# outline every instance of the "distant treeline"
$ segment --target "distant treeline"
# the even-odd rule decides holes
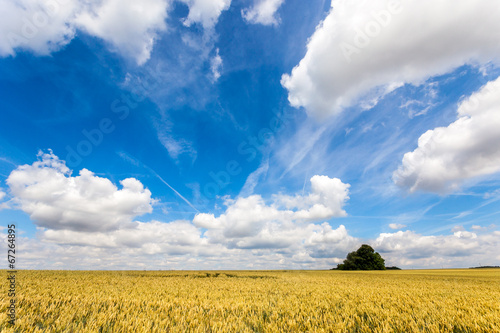
[[[479,266],[477,267],[470,267],[470,269],[476,269],[491,268],[500,268],[500,266]]]
[[[389,267],[385,267],[385,270],[401,270],[401,268],[395,266],[391,266]],[[333,268],[330,269],[332,270],[336,270],[339,268],[335,267]]]

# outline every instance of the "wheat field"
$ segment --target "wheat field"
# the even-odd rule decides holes
[[[0,332],[489,332],[500,332],[500,270],[490,269],[473,270],[431,270],[356,272],[328,271],[107,271],[17,271],[17,320],[15,326],[9,325],[7,315],[8,293],[2,292]]]

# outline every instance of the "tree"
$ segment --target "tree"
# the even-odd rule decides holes
[[[337,265],[337,269],[342,270],[385,270],[385,261],[378,252],[375,252],[373,248],[368,245],[364,244],[356,251],[350,252],[347,256],[343,263]]]

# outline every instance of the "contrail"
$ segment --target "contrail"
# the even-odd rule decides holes
[[[197,208],[193,206],[189,200],[188,200],[183,196],[169,184],[156,172],[152,169],[140,161],[134,158],[128,154],[124,152],[120,152],[119,155],[121,157],[128,160],[134,164],[141,165],[145,168],[147,169],[153,174],[163,183],[167,186],[185,202],[192,208],[197,212],[200,213],[200,212]]]
[[[148,169],[162,182],[166,185],[173,191],[184,201],[192,208],[197,212],[200,213],[198,209],[191,204],[189,200],[188,200],[177,191],[170,185],[160,176],[153,170],[146,166],[144,166]]]

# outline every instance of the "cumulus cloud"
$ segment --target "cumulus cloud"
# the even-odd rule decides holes
[[[308,225],[309,232],[305,239],[304,245],[312,258],[345,258],[346,254],[360,245],[360,241],[356,238],[348,234],[348,232],[344,225],[340,225],[337,229],[333,229],[327,222],[320,225]]]
[[[139,269],[190,269],[194,270],[207,269],[301,269],[327,269],[333,267],[336,263],[341,262],[341,258],[314,258],[302,247],[292,251],[284,252],[273,249],[231,249],[215,244],[204,244],[180,246],[172,246],[167,243],[158,245],[164,252],[158,252],[156,246],[150,248],[146,246],[140,248],[123,246],[113,247],[104,247],[88,245],[79,245],[61,244],[45,239],[32,239],[19,236],[17,240],[19,246],[23,248],[22,268],[39,269],[126,269],[134,270]],[[6,242],[6,234],[1,231],[0,236],[2,241]],[[170,239],[175,239],[175,235],[171,235]],[[346,252],[340,255],[345,256]]]
[[[396,184],[407,189],[411,192],[419,190],[442,193],[457,190],[464,180],[480,176],[490,175],[500,171],[500,77],[488,83],[458,106],[458,119],[447,127],[440,127],[426,132],[418,139],[418,148],[405,154],[401,166],[394,172],[393,179]]]
[[[17,50],[28,50],[37,54],[46,55],[56,51],[68,43],[74,38],[76,29],[80,28],[92,35],[100,38],[109,43],[113,49],[123,55],[134,59],[138,64],[142,64],[148,60],[155,40],[160,32],[166,29],[165,21],[170,0],[125,1],[113,0],[93,1],[89,2],[78,0],[51,0],[47,1],[35,0],[0,0],[0,56],[16,55]]]
[[[389,223],[389,228],[393,229],[394,230],[402,229],[406,227],[407,226],[403,224],[391,223],[390,225]]]
[[[74,22],[77,26],[82,28],[91,35],[101,38],[112,45],[120,54],[127,55],[135,59],[140,66],[148,60],[158,33],[166,29],[165,21],[169,5],[169,1],[161,0],[127,1],[119,0],[106,0],[97,4],[93,3],[89,8],[85,8],[76,18]]]
[[[64,234],[61,232],[49,235],[43,235],[37,239],[18,236],[16,240],[19,246],[23,248],[23,259],[19,263],[23,268],[40,269],[151,269],[180,269],[184,267],[198,270],[200,267],[209,268],[209,266],[200,266],[209,256],[215,258],[223,253],[219,247],[211,245],[205,248],[199,246],[200,252],[197,247],[175,245],[177,235],[171,234],[169,240],[162,236],[161,241],[168,242],[163,244],[152,244],[151,239],[147,240],[144,232],[139,231],[140,236],[147,242],[140,247],[116,246],[93,246],[92,234],[68,232]],[[111,239],[105,234],[94,234],[97,238],[102,239],[102,244]],[[6,233],[0,233],[2,240],[6,239]],[[171,227],[171,232],[177,231],[176,227]],[[69,240],[62,237],[76,237]],[[133,237],[133,230],[128,234]],[[84,237],[80,242],[77,237]],[[158,253],[158,248],[165,252]],[[174,223],[182,223],[181,220]]]
[[[212,29],[216,24],[220,15],[224,11],[230,8],[231,0],[178,0],[184,3],[189,7],[189,12],[188,17],[184,20],[184,24],[187,26],[198,23],[202,25],[206,29]]]
[[[17,241],[23,249],[23,267],[35,269],[51,268],[68,269],[156,269],[281,269],[299,268],[322,269],[333,267],[344,259],[348,252],[355,250],[362,244],[361,240],[351,236],[343,225],[335,229],[327,223],[319,224],[298,225],[292,229],[270,229],[265,237],[232,240],[239,243],[218,243],[209,237],[202,236],[200,230],[196,228],[188,221],[175,221],[170,223],[154,222],[137,223],[133,229],[115,231],[108,233],[89,233],[69,231],[44,231],[37,240],[18,236]],[[380,234],[376,239],[364,240],[373,246],[386,260],[386,264],[413,268],[468,267],[482,265],[496,265],[500,259],[498,254],[500,247],[500,231],[478,234],[464,231],[458,234],[427,236],[410,231]],[[0,232],[2,242],[6,241],[6,233]]]
[[[223,244],[230,249],[240,249],[256,251],[269,250],[279,251],[289,260],[299,253],[305,254],[314,261],[316,259],[320,259],[339,260],[345,257],[348,252],[360,244],[359,240],[349,234],[344,225],[340,225],[335,230],[329,223],[315,224],[284,223],[274,222],[267,222],[260,231],[259,233],[248,237],[240,237],[234,238],[223,236],[219,230],[211,230],[207,232],[210,242],[217,241],[217,244]]]
[[[119,182],[123,188],[119,189],[110,180],[96,176],[90,170],[82,169],[78,176],[71,176],[72,171],[56,156],[52,152],[46,153],[39,152],[39,160],[30,165],[20,166],[10,174],[6,181],[14,198],[14,202],[18,204],[21,209],[26,212],[37,226],[57,230],[82,231],[107,231],[127,227],[135,217],[152,211],[152,205],[151,192],[143,186],[141,182],[133,178],[128,178]]]
[[[73,39],[78,29],[103,40],[108,44],[111,50],[134,60],[141,66],[149,60],[154,45],[160,34],[166,30],[166,19],[173,0],[147,0],[143,1],[119,0],[86,1],[80,0],[0,0],[0,56],[14,56],[21,50],[30,51],[38,55],[46,55],[59,50]],[[189,13],[183,24],[187,26],[200,23],[209,37],[221,14],[230,7],[231,0],[177,0],[186,4],[189,8]],[[212,61],[217,62],[221,58],[216,56]]]
[[[260,195],[253,195],[246,198],[241,198],[234,200],[227,199],[225,203],[227,206],[225,213],[216,218],[211,214],[198,214],[193,221],[197,226],[209,229],[218,229],[223,228],[226,237],[242,237],[255,235],[259,233],[267,221],[274,221],[284,219],[286,214],[290,220],[292,212],[286,211],[280,211],[274,207],[267,206],[263,199]]]
[[[250,268],[244,257],[250,253],[256,257],[255,265],[264,265],[279,261],[282,267],[302,267],[320,262],[333,266],[333,260],[338,260],[358,242],[342,225],[335,229],[328,223],[314,224],[309,221],[346,215],[342,208],[348,198],[349,185],[325,176],[311,177],[311,193],[303,196],[274,195],[272,204],[267,204],[260,195],[226,201],[227,211],[217,218],[211,214],[197,214],[193,221],[180,220],[166,223],[158,221],[142,222],[134,220],[139,216],[152,211],[151,193],[138,180],[131,178],[121,181],[121,190],[106,178],[95,176],[91,171],[84,169],[76,176],[72,176],[72,171],[50,151],[38,154],[38,160],[31,165],[20,166],[9,175],[7,182],[16,207],[27,213],[38,228],[37,240],[27,240],[29,244],[39,249],[44,244],[62,254],[59,263],[67,265],[68,257],[77,254],[72,249],[76,247],[88,254],[103,255],[102,249],[109,251],[107,258],[115,258],[116,265],[105,259],[94,267],[131,267],[124,259],[116,259],[121,255],[132,259],[138,256],[204,257],[219,263],[222,257],[230,263],[239,262],[241,267]],[[34,266],[37,251],[27,250],[27,258],[31,258]],[[305,257],[315,259],[305,264]],[[293,258],[298,253],[303,253],[301,257]]]
[[[78,1],[74,0],[65,1],[59,0],[48,1],[32,0],[0,0],[0,56],[14,56],[16,53],[16,49],[28,50],[41,55],[46,55],[58,50],[72,40],[75,34],[75,28],[72,22],[81,6]]]
[[[188,221],[181,220],[164,223],[158,221],[144,222],[135,222],[128,227],[104,233],[87,232],[83,232],[68,230],[46,230],[41,233],[41,239],[59,244],[85,246],[91,246],[107,248],[121,248],[136,249],[138,252],[146,254],[156,254],[160,253],[167,254],[191,253],[196,254],[196,248],[208,242],[201,238],[201,231]]]
[[[390,258],[392,263],[405,266],[414,265],[422,267],[439,267],[444,264],[447,267],[458,267],[477,266],[479,262],[488,262],[500,260],[500,257],[495,258],[492,254],[498,254],[500,249],[500,232],[496,231],[478,236],[475,232],[464,231],[455,231],[452,235],[427,236],[415,233],[414,231],[399,231],[395,233],[382,233],[374,240],[373,245],[382,255],[385,258]]]
[[[324,176],[311,177],[311,192],[305,195],[273,195],[268,203],[259,195],[235,199],[226,199],[226,211],[217,218],[212,214],[197,214],[193,221],[177,220],[166,223],[158,221],[142,222],[136,221],[136,217],[152,209],[151,193],[137,180],[130,178],[122,181],[122,190],[108,180],[97,176],[85,169],[77,176],[71,176],[71,170],[51,152],[39,154],[39,160],[30,165],[22,165],[12,172],[7,181],[15,206],[27,213],[38,227],[37,239],[19,236],[18,241],[23,250],[23,268],[104,269],[241,269],[330,268],[341,262],[349,252],[360,246],[361,240],[351,235],[343,224],[335,228],[328,222],[312,223],[316,220],[344,216],[343,206],[348,198],[348,185],[337,179]],[[459,267],[477,265],[478,261],[485,263],[495,259],[490,254],[499,252],[500,244],[500,232],[472,227],[472,232],[461,227],[454,229],[450,235],[427,236],[408,231],[380,234],[378,238],[367,241],[393,265],[426,267]],[[5,243],[7,235],[1,230],[1,239]]]
[[[313,267],[321,262],[328,262],[333,266],[333,261],[340,262],[347,252],[359,245],[359,240],[349,235],[345,227],[341,225],[335,230],[326,222],[320,225],[312,224],[293,224],[285,225],[271,222],[265,224],[258,234],[241,238],[234,238],[223,235],[222,230],[209,230],[203,235],[200,228],[195,227],[190,221],[175,221],[167,223],[153,221],[151,222],[135,222],[132,226],[109,232],[84,232],[64,230],[45,230],[39,233],[39,240],[48,244],[56,244],[57,246],[108,249],[111,253],[118,250],[125,254],[133,254],[137,256],[154,255],[167,255],[171,258],[186,256],[212,258],[220,265],[224,258],[232,257],[228,267],[237,268],[249,267],[248,257],[252,255],[256,262],[265,258],[267,267],[276,267],[278,258],[285,267],[294,267],[304,264],[304,257],[311,259],[308,263]],[[296,257],[297,253],[302,253],[302,258]]]
[[[289,225],[295,221],[302,222],[323,220],[347,215],[343,208],[349,198],[348,194],[350,185],[342,183],[339,179],[316,175],[310,179],[311,185],[311,193],[306,196],[298,195],[294,196],[282,195],[274,195],[271,204],[267,204],[259,194],[234,200],[230,199],[225,200],[226,211],[217,218],[212,214],[197,214],[193,221],[199,227],[210,229],[223,229],[224,236],[236,238],[254,236],[262,232],[264,228],[269,227],[269,223],[276,223],[280,225]]]
[[[496,227],[496,225],[492,224],[488,226],[472,225],[471,228],[474,232],[482,232],[494,230]]]
[[[372,101],[371,105],[386,94],[405,83],[417,85],[422,83],[430,77],[446,73],[464,64],[482,64],[499,60],[500,48],[498,41],[500,37],[500,8],[496,1],[483,1],[477,2],[442,0],[437,2],[419,1],[391,1],[379,0],[358,2],[345,0],[333,0],[331,11],[309,40],[306,55],[292,71],[291,75],[285,74],[282,78],[282,85],[289,91],[289,100],[292,106],[305,108],[309,114],[321,117],[337,114],[347,107]]]
[[[255,0],[253,6],[249,8],[242,10],[242,16],[247,22],[255,24],[272,25],[279,25],[279,17],[276,16],[276,12],[284,2],[284,0]]]
[[[311,193],[307,196],[298,195],[294,196],[282,195],[277,195],[274,197],[277,203],[279,203],[290,209],[296,208],[300,209],[295,212],[294,218],[298,219],[309,220],[327,219],[333,217],[341,217],[347,215],[343,208],[346,202],[350,198],[348,197],[350,185],[342,183],[341,179],[335,178],[330,178],[327,176],[314,175],[310,180],[311,184]]]
[[[316,259],[339,260],[351,249],[359,243],[357,239],[349,235],[345,226],[341,225],[335,230],[329,223],[324,222],[319,225],[311,222],[326,220],[335,217],[341,217],[347,215],[343,208],[348,198],[349,185],[343,183],[338,179],[325,176],[313,176],[311,180],[311,193],[307,195],[298,195],[292,196],[280,194],[272,196],[270,202],[266,202],[260,195],[253,195],[236,199],[226,198],[225,204],[227,207],[224,213],[217,217],[212,214],[197,214],[192,222],[198,227],[208,229],[205,234],[211,244],[222,244],[229,249],[237,249],[257,251],[279,251],[283,257],[283,262],[301,264],[315,262]],[[301,252],[302,256],[294,257]]]

